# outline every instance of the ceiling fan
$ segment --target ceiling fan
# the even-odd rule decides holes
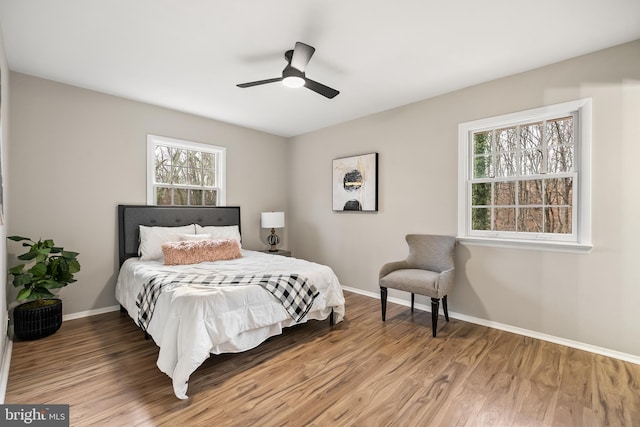
[[[283,84],[289,87],[305,87],[313,91],[330,99],[339,94],[339,91],[312,80],[306,77],[305,72],[306,67],[315,51],[315,48],[301,42],[296,42],[294,50],[287,50],[284,55],[288,63],[282,72],[282,77],[268,79],[239,84],[236,86],[243,88],[282,81]]]

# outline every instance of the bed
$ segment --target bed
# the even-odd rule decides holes
[[[128,205],[118,205],[120,269],[116,285],[116,298],[123,309],[160,348],[157,363],[158,368],[172,378],[174,394],[181,399],[187,399],[188,377],[212,354],[242,352],[257,346],[271,336],[281,334],[284,328],[311,320],[329,320],[331,325],[342,321],[345,312],[344,297],[340,283],[330,267],[304,260],[242,249],[238,258],[193,264],[165,265],[163,260],[149,256],[151,247],[157,250],[155,241],[150,240],[150,231],[157,231],[189,240],[217,239],[219,235],[231,241],[240,237],[240,207],[171,207]],[[283,294],[289,296],[289,291],[277,293],[277,286],[290,286],[294,283],[306,292],[293,308],[284,301]],[[194,237],[183,232],[193,226],[195,230]],[[152,304],[147,304],[149,295],[153,295]],[[280,281],[272,286],[276,277]]]

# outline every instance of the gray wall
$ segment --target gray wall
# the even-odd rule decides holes
[[[8,133],[9,105],[9,72],[2,37],[2,33],[0,29],[0,85],[0,127],[1,131],[0,138],[0,157],[1,161],[0,166],[0,183],[6,190],[7,186],[7,177],[6,168],[8,163],[7,158]],[[0,306],[0,374],[6,368],[8,376],[8,366],[3,366],[6,345],[8,344],[7,329],[8,325],[6,321],[8,315],[7,304],[7,293],[6,295],[7,283],[6,267],[7,253],[6,239],[7,219],[8,215],[6,209],[8,196],[5,192],[1,200],[4,207],[4,216],[0,222],[0,273]],[[2,390],[0,390],[0,402],[3,402],[3,397]]]
[[[203,118],[12,72],[10,78],[12,98],[8,173],[11,184],[7,191],[11,200],[9,233],[29,236],[33,238],[53,238],[57,244],[78,252],[82,268],[77,282],[61,290],[65,314],[82,312],[116,305],[114,290],[117,271],[117,203],[146,204],[146,137],[148,133],[227,147],[227,205],[241,205],[244,248],[265,249],[267,245],[260,240],[265,234],[259,227],[260,212],[266,210],[283,210],[287,204],[287,193],[277,190],[286,187],[287,140],[283,138],[226,124]],[[21,247],[12,241],[9,245],[9,262],[13,263]]]
[[[582,254],[494,248],[461,244],[457,250],[457,272],[455,288],[449,299],[450,310],[466,315],[634,355],[640,356],[640,271],[635,265],[640,257],[637,241],[640,236],[640,180],[637,176],[637,165],[640,153],[640,41],[631,43],[441,96],[293,138],[291,142],[290,219],[287,225],[292,249],[297,255],[333,266],[343,285],[378,294],[377,273],[383,262],[405,258],[407,252],[404,235],[408,233],[457,234],[457,135],[459,123],[587,97],[593,98],[593,142],[592,233],[594,248],[590,254]],[[335,158],[378,151],[380,160],[379,212],[374,214],[334,213],[331,209],[331,161]],[[391,293],[394,297],[407,298],[407,294]],[[425,298],[416,301],[427,305]]]

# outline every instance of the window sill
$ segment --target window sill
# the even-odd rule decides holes
[[[587,254],[591,252],[593,245],[589,244],[582,244],[569,242],[553,241],[543,241],[517,240],[493,238],[481,237],[457,237],[457,240],[463,244],[467,244],[475,246],[483,246],[503,248],[516,249],[533,250]]]

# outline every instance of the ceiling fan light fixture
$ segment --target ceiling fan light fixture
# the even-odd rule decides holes
[[[305,82],[305,81],[302,77],[294,76],[289,76],[282,79],[282,83],[286,86],[292,88],[298,88],[304,86]]]
[[[282,77],[271,78],[269,79],[237,84],[238,87],[244,88],[277,82],[282,82],[285,86],[293,88],[304,87],[325,97],[331,99],[338,95],[340,92],[306,77],[305,73],[306,67],[316,49],[301,42],[296,42],[295,49],[286,51],[284,56],[287,61],[287,65],[282,72]]]

